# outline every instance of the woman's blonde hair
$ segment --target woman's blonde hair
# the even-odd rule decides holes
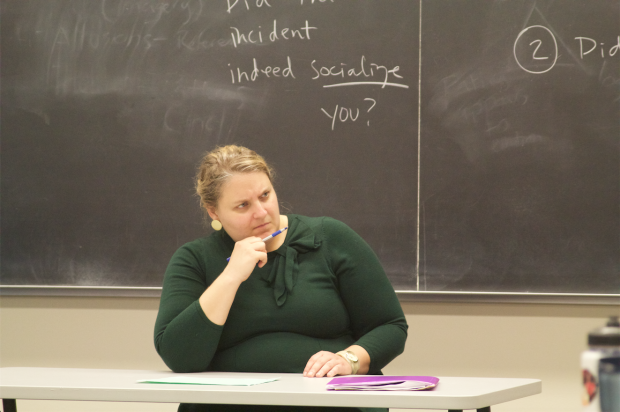
[[[259,155],[254,151],[241,146],[231,145],[217,147],[213,150],[205,154],[199,167],[195,183],[196,192],[200,198],[201,205],[205,210],[208,208],[216,208],[220,197],[223,186],[234,173],[264,172],[272,183],[275,175],[274,171],[266,162],[263,157]]]

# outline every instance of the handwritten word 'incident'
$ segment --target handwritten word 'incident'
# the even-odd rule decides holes
[[[296,38],[303,40],[310,40],[310,30],[316,30],[318,27],[310,27],[308,21],[305,21],[305,26],[301,27],[298,29],[282,28],[278,28],[277,22],[274,18],[273,26],[268,35],[263,36],[263,34],[261,26],[243,34],[237,27],[231,27],[231,35],[234,47],[237,47],[241,44],[261,44],[268,41],[274,42],[281,39],[284,40],[290,40]]]

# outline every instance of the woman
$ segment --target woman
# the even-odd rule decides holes
[[[383,367],[403,351],[407,332],[407,326],[400,304],[376,256],[365,242],[345,224],[330,218],[312,218],[296,215],[280,215],[277,197],[272,184],[273,172],[260,155],[243,147],[228,146],[215,149],[204,157],[197,176],[196,187],[202,206],[213,221],[214,233],[184,245],[173,256],[166,272],[155,330],[156,349],[166,364],[175,372],[211,371],[301,373],[308,378],[353,374],[380,374]],[[179,411],[262,410],[278,410],[272,406],[266,408],[229,405],[182,405]],[[265,242],[260,239],[287,227],[281,234]],[[281,410],[311,410],[287,407]]]

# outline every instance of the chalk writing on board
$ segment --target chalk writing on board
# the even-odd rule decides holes
[[[263,66],[259,67],[258,63],[256,58],[253,58],[253,67],[249,71],[245,70],[241,70],[238,66],[236,70],[230,69],[232,84],[240,83],[244,81],[249,82],[249,81],[253,82],[262,77],[271,78],[275,78],[290,77],[294,79],[296,78],[293,72],[291,60],[289,56],[287,56],[287,61],[286,66]],[[228,64],[229,68],[230,64]]]
[[[334,0],[306,0],[306,4],[325,3],[327,2],[334,3]],[[302,6],[303,4],[304,6],[304,0],[300,0]]]
[[[355,107],[355,109],[343,107],[336,105],[332,115],[323,108],[320,109],[326,116],[332,120],[331,130],[334,130],[337,121],[344,123],[348,121],[352,122],[356,122],[358,120],[360,113],[360,109]],[[367,114],[374,108],[377,103],[375,99],[371,98],[366,98],[363,100],[369,102],[370,105],[366,111]],[[370,121],[367,119],[367,126],[370,126]]]
[[[241,9],[245,6],[245,10],[248,11],[254,8],[272,7],[268,0],[226,0],[227,4],[227,13],[231,14],[231,10],[237,7]],[[304,0],[300,0],[300,5],[309,4],[330,3],[334,3],[334,0],[306,0],[304,4]]]
[[[241,3],[240,0],[227,0],[227,3],[228,7],[227,12],[230,13],[232,9],[236,7],[238,5],[242,6],[245,5],[246,9],[246,10],[250,10],[250,4],[256,8],[260,8],[264,6],[268,7],[272,7],[271,6],[267,0],[257,0],[254,2],[246,0],[243,0]]]
[[[390,69],[386,66],[377,64],[373,62],[368,63],[365,56],[361,56],[359,66],[349,67],[344,62],[339,65],[327,65],[323,66],[314,59],[310,64],[315,75],[311,78],[314,80],[324,77],[338,79],[345,79],[346,81],[322,86],[324,87],[335,87],[351,85],[362,85],[366,84],[381,85],[383,89],[387,86],[406,88],[409,86],[403,84],[390,82],[393,78],[401,79],[404,77],[396,73],[401,69],[398,65]],[[358,78],[363,79],[373,78],[381,80],[380,82],[372,81],[351,81]]]
[[[153,25],[161,20],[161,18],[174,12],[180,9],[187,14],[186,19],[181,23],[184,25],[196,20],[202,15],[203,9],[203,2],[200,0],[186,0],[180,1],[176,0],[155,2],[146,2],[124,1],[113,2],[107,0],[103,0],[101,4],[101,15],[106,22],[115,23],[133,13],[138,13],[143,15],[147,15],[150,19],[145,20],[144,24],[149,25]],[[89,16],[79,16],[78,20],[87,20]]]
[[[196,0],[181,0],[156,3],[142,3],[102,1],[95,11],[96,18],[86,9],[76,9],[75,20],[64,20],[56,27],[41,26],[35,35],[48,44],[46,82],[59,95],[78,93],[91,95],[110,92],[141,93],[146,89],[151,93],[174,93],[179,99],[204,97],[221,99],[223,93],[230,96],[223,99],[232,104],[242,104],[247,90],[229,90],[221,83],[198,77],[176,76],[173,71],[163,73],[156,69],[143,73],[142,69],[147,62],[173,48],[200,58],[211,49],[236,49],[263,46],[290,41],[307,42],[319,40],[320,24],[313,24],[312,18],[290,21],[272,17],[264,22],[252,20],[250,25],[244,25],[240,22],[222,26],[219,32],[203,25],[198,28],[195,23],[207,18],[204,1]],[[365,55],[342,60],[321,58],[300,60],[294,51],[286,55],[269,55],[258,54],[217,63],[217,71],[221,71],[221,79],[230,86],[241,87],[257,83],[313,80],[312,84],[324,89],[350,87],[410,88],[401,74],[401,67],[393,63],[389,64]],[[211,108],[197,109],[191,103],[176,101],[164,106],[161,126],[165,133],[209,135],[222,128],[222,114],[215,114]],[[329,115],[332,131],[337,123],[364,123],[371,125],[367,115],[377,103],[369,97],[361,103],[317,104]],[[258,9],[274,9],[282,5],[270,0],[222,0],[222,13],[251,13]],[[334,3],[333,0],[301,0],[296,4],[303,6]],[[173,15],[180,17],[167,32],[159,23]],[[98,63],[116,55],[114,64],[103,71]],[[83,71],[84,66],[96,61],[90,71]]]
[[[286,27],[279,27],[276,19],[273,20],[273,28],[263,36],[262,26],[244,33],[236,27],[230,27],[231,31],[231,35],[234,47],[237,47],[242,44],[260,44],[268,42],[268,41],[273,42],[280,40],[290,40],[294,39],[311,40],[311,30],[317,30],[317,27],[311,27],[306,19],[305,25],[294,29]]]
[[[522,30],[518,35],[514,43],[513,52],[515,60],[521,69],[532,74],[540,74],[548,72],[555,67],[559,56],[558,44],[556,37],[550,29],[544,26],[538,25],[533,25]],[[583,36],[576,36],[574,39],[579,50],[578,54],[569,50],[570,54],[575,56],[575,59],[583,60],[587,57],[596,56],[600,54],[600,58],[604,59],[615,56],[617,53],[620,57],[620,36],[617,36],[612,46],[596,39]]]
[[[535,25],[524,29],[518,34],[513,47],[513,51],[516,62],[524,71],[534,74],[541,74],[550,71],[556,64],[558,57],[558,47],[556,39],[551,30],[543,26]],[[553,47],[540,48],[543,45],[553,44]],[[518,49],[526,48],[523,52],[519,53]],[[521,45],[525,41],[528,45],[524,47]]]
[[[587,55],[595,51],[599,47],[599,43],[594,39],[586,37],[575,37],[575,40],[579,42],[580,58],[583,59]],[[600,42],[600,53],[602,58],[615,56],[618,52],[620,48],[620,35],[617,38],[617,43],[613,46],[611,48],[607,49],[604,42]]]
[[[180,49],[185,49],[189,51],[199,51],[213,48],[217,46],[222,48],[232,44],[232,40],[228,38],[221,38],[217,39],[211,38],[203,38],[205,30],[203,30],[197,34],[194,34],[187,30],[180,30],[173,36],[176,37],[176,47]]]

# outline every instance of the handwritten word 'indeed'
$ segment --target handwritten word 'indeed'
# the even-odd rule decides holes
[[[296,37],[303,40],[310,40],[310,30],[316,30],[318,27],[310,27],[308,21],[305,22],[305,26],[298,29],[283,28],[278,30],[276,19],[273,23],[273,28],[266,37],[269,41],[274,42],[281,39],[288,40]],[[260,25],[257,30],[251,30],[245,34],[235,27],[229,27],[234,31],[230,33],[233,41],[234,47],[236,47],[240,44],[252,44],[263,43],[264,38],[261,29]]]
[[[575,37],[575,40],[579,40],[580,50],[580,58],[583,59],[585,55],[588,55],[596,49],[598,45],[597,41],[591,38],[585,37]],[[617,43],[609,49],[607,55],[610,56],[614,56],[620,49],[620,35],[617,38]],[[601,57],[605,59],[605,52],[604,43],[600,43],[600,49]],[[592,48],[584,52],[584,41],[589,42]]]
[[[233,8],[239,4],[240,0],[227,0],[227,12],[230,13]],[[255,0],[255,7],[260,8],[264,6],[271,7],[267,0]],[[245,5],[247,10],[250,10],[250,5],[247,0],[242,0]],[[252,3],[252,1],[249,2]]]
[[[389,82],[391,76],[401,79],[404,78],[397,73],[401,68],[395,65],[391,70],[385,66],[372,63],[366,63],[366,58],[362,55],[359,67],[353,68],[346,68],[346,64],[341,62],[339,66],[322,66],[318,68],[315,66],[316,60],[311,61],[311,66],[315,74],[313,80],[323,77],[338,77],[343,79],[352,80],[352,78],[362,78],[362,81],[350,81],[322,86],[325,88],[332,87],[372,84],[384,87],[389,86],[408,88],[409,86],[402,84]],[[379,82],[366,80],[376,75],[383,80]]]
[[[325,109],[321,108],[321,110],[326,116],[332,120],[331,130],[334,130],[336,121],[338,120],[342,123],[344,123],[350,120],[350,121],[354,122],[358,120],[360,112],[359,108],[355,108],[355,116],[352,108],[339,107],[337,104],[334,110],[333,115],[330,115]],[[369,98],[365,98],[364,101],[368,101],[370,103],[370,107],[366,110],[368,114],[376,105],[376,100]],[[367,126],[369,126],[370,120],[367,121]]]
[[[250,81],[255,82],[261,75],[269,78],[274,77],[278,78],[283,77],[290,77],[295,79],[292,68],[290,57],[287,55],[287,66],[283,69],[279,67],[266,66],[265,68],[259,69],[256,58],[253,59],[253,68],[249,73],[238,68],[237,69],[236,77],[233,69],[230,69],[232,84],[240,83],[244,80],[248,82]],[[229,68],[230,64],[228,64]]]

